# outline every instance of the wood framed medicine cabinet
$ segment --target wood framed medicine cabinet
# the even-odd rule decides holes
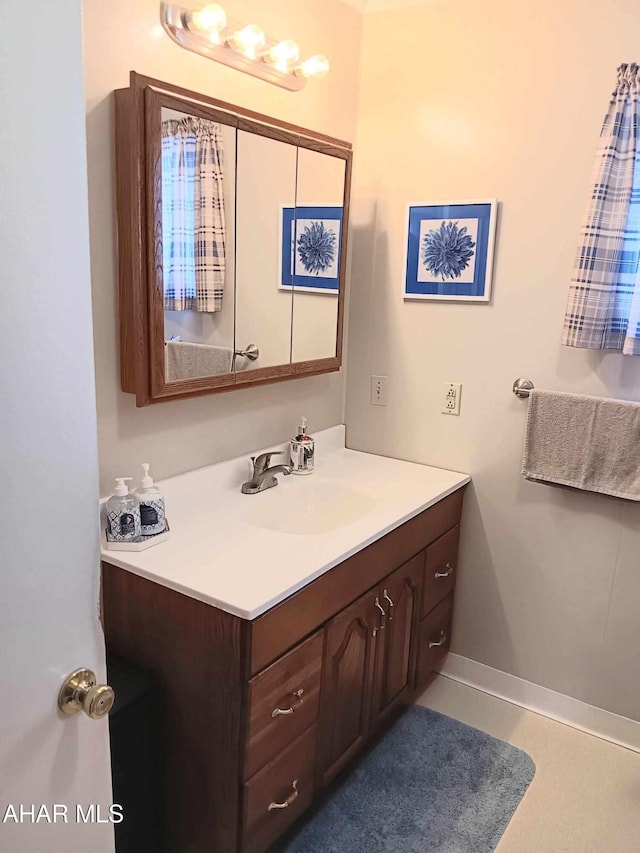
[[[310,131],[184,88],[131,72],[129,88],[115,91],[121,390],[136,395],[136,406],[331,372],[341,369],[347,240],[352,149],[349,143]],[[166,283],[174,255],[165,230],[172,227],[173,199],[162,202],[168,167],[162,151],[170,128],[182,122],[192,122],[189,127],[213,126],[220,141],[219,206],[224,216],[224,229],[214,252],[218,260],[223,254],[223,294],[220,308],[210,310],[168,310]],[[181,361],[171,363],[167,352],[175,353],[178,343]]]

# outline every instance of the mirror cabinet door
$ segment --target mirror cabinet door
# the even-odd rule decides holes
[[[122,390],[136,394],[137,405],[292,377],[338,370],[340,362],[346,222],[351,146],[230,105],[132,72],[130,88],[116,91],[116,137]]]
[[[295,208],[297,146],[268,135],[243,130],[241,122],[237,142],[236,210],[236,341],[241,352],[249,344],[254,344],[260,353],[258,359],[252,362],[241,356],[236,357],[236,382],[251,380],[256,376],[274,375],[291,372],[291,342],[292,290],[279,287],[283,266],[289,267],[289,259],[282,256],[282,212]]]
[[[167,383],[230,374],[233,370],[235,343],[234,315],[235,299],[235,197],[236,127],[163,106],[161,112],[162,293],[164,316],[165,376]]]
[[[338,311],[342,265],[343,206],[346,164],[344,159],[300,146],[298,153],[295,238],[292,283],[293,293],[292,338],[292,362],[299,362],[335,358],[337,351]]]

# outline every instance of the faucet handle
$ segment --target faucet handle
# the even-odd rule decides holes
[[[269,468],[272,455],[281,455],[286,451],[270,451],[251,458],[254,465],[254,476],[264,472]]]

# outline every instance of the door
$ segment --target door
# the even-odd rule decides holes
[[[0,206],[0,253],[2,257],[2,333],[0,337],[0,471],[0,567],[2,573],[0,683],[0,849],[9,852],[110,853],[113,849],[113,826],[108,818],[111,798],[107,719],[91,720],[83,713],[66,717],[57,709],[57,696],[65,675],[80,667],[91,667],[104,682],[104,643],[98,620],[99,564],[97,450],[88,238],[80,0],[68,0],[61,5],[34,0],[27,16],[22,4],[2,4],[0,108],[3,120],[0,172],[3,200]]]
[[[319,772],[318,783],[325,786],[362,746],[367,737],[369,728],[375,647],[378,640],[381,615],[375,605],[376,593],[372,590],[365,594],[331,620],[326,628],[324,668],[321,692],[321,708],[319,746]]]
[[[410,702],[414,677],[417,632],[420,604],[420,587],[423,571],[424,553],[420,553],[395,571],[382,582],[378,591],[380,602],[386,614],[379,637],[376,657],[371,724],[373,728],[398,707]]]

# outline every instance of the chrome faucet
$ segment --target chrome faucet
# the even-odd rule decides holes
[[[287,475],[292,473],[291,467],[287,465],[280,465],[270,466],[271,456],[283,454],[285,451],[272,451],[251,458],[254,466],[252,479],[242,484],[241,488],[242,494],[255,494],[277,485],[278,481],[274,475],[280,473]]]

